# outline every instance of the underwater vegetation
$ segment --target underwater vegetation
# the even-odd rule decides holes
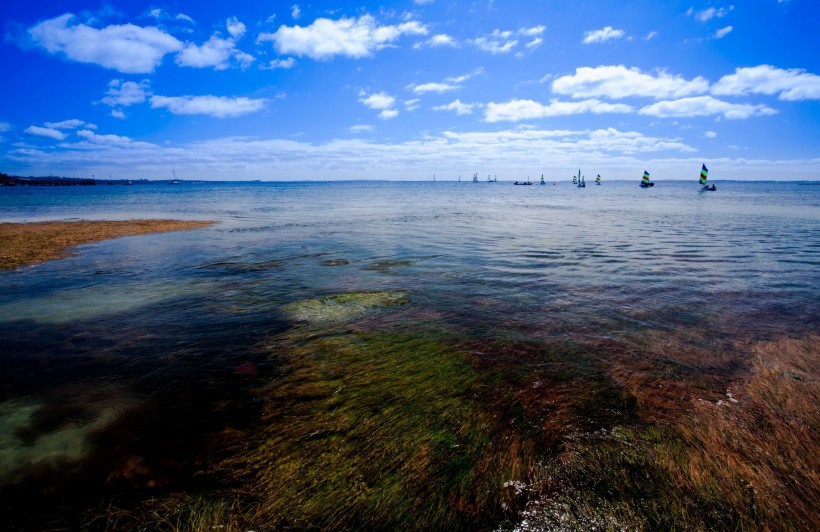
[[[87,529],[112,530],[451,529],[457,530],[728,529],[810,530],[820,527],[816,502],[820,497],[820,367],[816,364],[820,338],[814,336],[745,340],[691,330],[626,331],[617,337],[512,330],[488,325],[481,330],[449,328],[404,289],[341,293],[294,302],[280,308],[292,326],[262,339],[258,347],[278,370],[252,382],[258,415],[252,422],[211,433],[209,452],[199,467],[209,481],[183,490],[170,486],[88,511],[82,518]],[[252,363],[239,369],[252,372]]]

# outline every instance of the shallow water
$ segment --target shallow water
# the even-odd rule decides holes
[[[106,478],[107,493],[143,482],[173,483],[189,477],[197,465],[186,462],[187,450],[202,445],[199,435],[250,422],[257,413],[253,385],[278,375],[277,363],[260,348],[267,338],[298,326],[286,309],[295,302],[350,292],[395,290],[408,295],[413,320],[396,319],[390,327],[412,331],[421,323],[474,338],[607,339],[648,331],[706,330],[743,339],[764,339],[777,332],[816,334],[820,320],[820,187],[809,184],[718,182],[716,193],[698,193],[696,183],[662,182],[645,191],[633,183],[611,182],[579,189],[569,184],[521,187],[506,183],[234,183],[0,189],[0,222],[85,219],[174,218],[218,221],[206,229],[122,238],[84,246],[71,258],[0,273],[0,336],[4,371],[0,377],[0,489],[18,484],[36,491]]]

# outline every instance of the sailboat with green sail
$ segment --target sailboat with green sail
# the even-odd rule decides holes
[[[716,187],[713,183],[710,187],[707,184],[708,170],[704,163],[701,170],[699,182],[701,186],[700,192],[707,191],[716,191]]]
[[[650,181],[650,174],[645,170],[643,174],[642,180],[640,184],[641,189],[642,188],[646,188],[653,187],[654,183]]]
[[[601,178],[600,174],[598,174],[595,181],[595,184],[599,186],[603,183],[601,183]]]

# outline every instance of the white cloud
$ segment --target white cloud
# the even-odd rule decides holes
[[[294,4],[291,8],[291,15],[293,19],[297,19],[299,18],[301,13],[300,9],[298,5]]]
[[[389,109],[395,104],[395,98],[384,92],[374,93],[367,95],[363,92],[360,92],[360,99],[359,101],[371,109],[378,110]]]
[[[0,133],[5,132],[6,132],[12,129],[12,127],[10,123],[0,121]]]
[[[624,36],[624,31],[619,29],[615,29],[611,26],[607,26],[599,30],[593,30],[585,32],[583,42],[584,44],[599,43],[621,38]]]
[[[676,98],[689,95],[708,92],[709,82],[701,77],[687,80],[678,75],[672,75],[662,71],[652,74],[642,72],[636,67],[628,68],[622,64],[611,66],[589,67],[577,67],[575,74],[560,77],[553,82],[552,89],[555,93],[570,95],[576,98],[604,97],[609,98],[623,98],[635,96],[657,98]]]
[[[512,31],[503,31],[495,29],[488,37],[481,37],[468,41],[481,50],[494,54],[509,53],[518,44],[518,40],[513,38],[514,34]]]
[[[539,37],[538,37],[525,44],[525,47],[529,49],[533,49],[539,46],[543,43],[543,39]]]
[[[246,68],[254,61],[254,57],[238,49],[236,43],[245,34],[246,26],[235,17],[226,20],[226,28],[231,37],[223,39],[218,33],[213,35],[209,40],[200,46],[192,43],[186,43],[184,47],[176,56],[176,62],[181,66],[186,66],[198,68],[205,68],[212,67],[217,70],[223,70],[229,68],[232,59],[236,61],[242,68]]]
[[[110,117],[111,116],[118,119],[124,119],[128,116],[122,111],[117,109],[112,109],[110,113]]]
[[[420,84],[410,84],[405,87],[417,94],[423,94],[433,92],[441,94],[442,93],[457,90],[461,88],[460,84],[472,78],[483,73],[483,67],[480,67],[468,73],[458,76],[447,77],[443,82],[431,82]]]
[[[58,122],[47,122],[44,124],[47,128],[58,129],[75,129],[85,124],[85,122],[81,120],[77,119],[71,119]]]
[[[394,118],[399,115],[399,111],[394,109],[385,109],[378,114],[378,117],[383,120],[387,120],[393,118]]]
[[[782,69],[769,65],[760,65],[755,67],[737,68],[734,74],[724,76],[712,86],[712,93],[716,95],[729,95],[762,94],[771,95],[777,93],[780,100],[792,101],[820,99],[820,76],[809,73],[802,69]]]
[[[260,68],[264,70],[279,69],[289,69],[295,66],[296,61],[293,57],[289,57],[284,59],[275,59],[271,61],[265,65],[261,65]]]
[[[716,31],[715,36],[716,39],[720,39],[724,37],[730,33],[733,29],[733,26],[729,25]]]
[[[704,134],[705,137],[710,138],[715,138],[717,135],[717,133],[713,131],[706,131]]]
[[[329,59],[338,55],[355,58],[367,57],[389,45],[403,35],[427,35],[427,27],[414,20],[395,25],[379,26],[371,15],[364,15],[359,18],[342,18],[338,20],[319,18],[307,27],[293,26],[281,26],[275,33],[264,33],[259,35],[257,42],[272,41],[278,53],[309,57],[318,60]]]
[[[375,128],[371,125],[355,125],[350,127],[349,126],[348,130],[353,133],[357,133],[370,132],[374,131]]]
[[[518,31],[522,35],[530,37],[535,37],[539,36],[545,32],[546,27],[542,25],[538,25],[530,28],[523,28]]]
[[[185,14],[181,13],[180,13],[173,17],[177,20],[181,20],[192,24],[195,22],[193,18]]]
[[[643,108],[639,112],[640,114],[665,118],[670,117],[692,117],[716,115],[722,115],[728,119],[744,119],[756,116],[776,115],[777,111],[763,105],[741,104],[735,104],[716,99],[710,96],[698,96],[654,103]]]
[[[419,108],[420,106],[420,102],[421,100],[417,98],[413,98],[415,99],[410,99],[406,100],[403,102],[405,107],[407,111],[413,111]]]
[[[473,104],[466,104],[460,101],[460,99],[457,99],[452,102],[448,104],[433,107],[433,110],[448,111],[455,111],[459,115],[472,114],[473,108],[477,105]]]
[[[727,15],[734,9],[733,4],[727,8],[723,7],[717,8],[712,7],[694,13],[693,8],[687,11],[688,16],[694,14],[696,19],[702,22],[707,22],[714,18],[722,18]]]
[[[135,142],[131,138],[112,134],[100,135],[88,130],[81,130],[77,132],[78,136],[88,141],[96,144],[117,145],[127,145]],[[144,145],[149,143],[140,143]]]
[[[25,129],[24,132],[31,135],[40,136],[51,138],[57,140],[64,140],[67,135],[62,132],[52,128],[46,128],[32,125]]]
[[[177,51],[182,48],[182,43],[169,34],[155,27],[141,27],[130,24],[108,26],[100,30],[83,24],[70,25],[75,15],[66,14],[59,17],[41,22],[28,30],[34,42],[52,53],[63,53],[68,58],[75,61],[95,64],[125,73],[150,73],[159,65],[166,54]]]
[[[413,0],[415,4],[420,5],[426,5],[431,3],[435,1],[436,0]]]
[[[650,41],[651,40],[658,35],[658,32],[656,31],[650,31],[645,38],[646,41]]]
[[[108,83],[108,90],[105,97],[101,101],[105,104],[111,106],[122,106],[124,107],[136,104],[143,103],[150,94],[148,80],[143,80],[139,83],[131,81],[124,81],[116,79]]]
[[[150,98],[151,108],[166,108],[172,113],[178,115],[194,115],[198,114],[211,116],[219,118],[235,117],[260,111],[265,105],[267,99],[253,99],[245,97],[232,98],[220,96],[188,96],[172,97],[155,95]]]
[[[446,34],[436,34],[423,42],[417,43],[413,46],[416,50],[423,47],[439,47],[444,46],[457,47],[458,43],[450,36]]]
[[[603,113],[627,113],[633,110],[631,106],[620,104],[613,104],[605,103],[595,99],[578,101],[564,102],[552,100],[548,106],[532,100],[513,100],[503,103],[490,102],[485,106],[485,122],[518,121],[543,118],[547,117],[588,113],[598,114]]]
[[[238,40],[245,34],[246,30],[245,24],[238,20],[237,17],[232,17],[226,20],[226,27],[228,32],[234,39]]]
[[[432,82],[416,85],[409,85],[408,88],[417,94],[423,94],[432,92],[439,93],[447,92],[459,89],[461,87],[453,83]]]

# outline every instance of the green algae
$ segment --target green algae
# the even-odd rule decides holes
[[[287,338],[276,347],[277,353],[287,352],[292,364],[288,376],[266,393],[266,413],[254,440],[241,450],[231,468],[237,469],[250,492],[264,494],[259,510],[263,520],[277,527],[362,528],[431,528],[476,526],[499,522],[504,507],[513,508],[515,496],[503,483],[526,475],[532,461],[532,448],[486,404],[488,389],[480,373],[473,369],[470,358],[433,336],[425,334],[362,333],[315,338],[305,343],[304,338]]]
[[[365,316],[383,311],[391,307],[407,304],[410,300],[407,291],[401,290],[391,291],[371,291],[346,293],[300,301],[284,306],[283,310],[292,320],[313,323],[324,324],[335,322],[351,321]]]

